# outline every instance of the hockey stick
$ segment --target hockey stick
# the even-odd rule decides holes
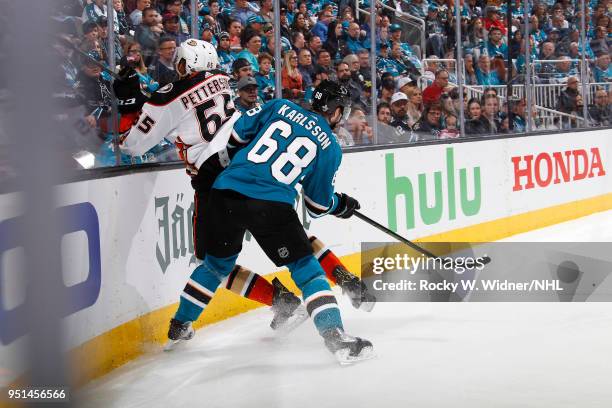
[[[360,219],[383,232],[389,235],[413,249],[428,257],[437,259],[441,258],[418,245],[389,229],[372,219],[363,214],[358,211],[354,211],[354,215]],[[491,262],[491,258],[487,256],[482,258],[482,264],[487,264]]]

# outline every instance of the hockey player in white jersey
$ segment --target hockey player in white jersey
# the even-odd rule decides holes
[[[180,45],[175,56],[175,65],[180,79],[158,90],[143,106],[137,122],[122,136],[121,149],[129,155],[142,155],[165,138],[176,144],[180,158],[184,161],[195,192],[195,212],[193,222],[195,255],[201,260],[204,255],[203,222],[206,212],[206,205],[212,185],[218,175],[228,164],[235,149],[226,150],[232,146],[232,127],[241,114],[234,108],[228,75],[217,69],[219,59],[212,44],[199,40],[188,40]],[[307,313],[296,296],[284,287],[277,278],[270,283],[261,276],[241,267],[236,267],[227,279],[226,288],[237,294],[272,307],[274,314],[271,326],[275,329],[297,324],[307,317]],[[354,306],[370,311],[376,299],[365,291],[365,285],[345,268],[335,255],[317,239],[311,237],[312,246],[329,279],[340,286],[349,296]],[[193,329],[179,320],[173,318],[168,335],[170,345],[179,340],[190,339],[193,335]],[[180,298],[193,299],[202,304],[207,303],[208,295],[199,290],[198,286],[188,281]]]

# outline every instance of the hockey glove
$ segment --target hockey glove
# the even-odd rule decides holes
[[[337,198],[339,202],[335,210],[331,214],[337,217],[345,219],[349,218],[353,215],[356,210],[360,209],[360,205],[357,200],[344,193],[335,193]]]

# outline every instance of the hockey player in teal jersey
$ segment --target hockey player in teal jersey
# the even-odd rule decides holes
[[[313,99],[314,114],[287,100],[275,100],[247,112],[235,123],[230,140],[231,144],[245,146],[233,157],[231,164],[216,178],[209,201],[209,212],[205,220],[205,246],[207,252],[202,265],[194,271],[190,281],[200,288],[196,302],[182,296],[175,319],[182,322],[190,322],[197,319],[224,278],[230,274],[240,253],[245,232],[249,230],[269,258],[278,266],[287,266],[295,283],[301,290],[306,308],[329,350],[344,364],[366,359],[373,355],[373,347],[369,341],[348,335],[344,332],[340,311],[321,266],[313,255],[312,247],[293,207],[297,194],[295,187],[299,182],[303,187],[306,206],[311,215],[315,217],[331,214],[341,218],[349,218],[359,206],[358,202],[347,195],[334,193],[334,178],[340,164],[342,153],[332,129],[350,110],[350,97],[347,90],[336,83],[324,81],[315,89]]]

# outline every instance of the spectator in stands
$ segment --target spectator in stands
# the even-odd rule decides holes
[[[402,30],[400,24],[392,24],[389,29],[391,42],[397,43],[401,49],[406,59],[417,69],[421,69],[421,62],[418,55],[417,55],[409,44],[401,41]],[[425,52],[422,49],[421,52]]]
[[[312,34],[318,36],[324,44],[326,42],[328,33],[328,29],[333,17],[331,12],[324,9],[319,12],[319,16],[318,20],[311,30]]]
[[[603,52],[598,53],[595,65],[593,69],[593,75],[595,83],[612,82],[612,68],[610,54]]]
[[[273,0],[261,0],[261,5],[259,14],[263,19],[265,23],[273,24],[274,19],[273,4]]]
[[[453,114],[448,114],[444,119],[444,127],[441,131],[439,137],[441,139],[454,139],[460,137],[460,131],[458,125],[458,120],[457,116]]]
[[[172,37],[175,40],[176,44],[180,44],[185,41],[190,37],[180,32],[179,17],[171,13],[165,13],[163,16],[162,21],[164,29],[164,36]]]
[[[130,35],[130,30],[132,30],[132,25],[127,16],[124,10],[123,0],[113,0],[113,7],[115,11],[116,15],[116,20],[118,24],[118,33],[122,36]]]
[[[324,48],[328,50],[330,53],[332,60],[340,60],[340,41],[344,34],[342,25],[341,21],[333,21],[329,26],[327,39],[324,44]]]
[[[557,103],[557,110],[564,113],[568,113],[568,114],[577,110],[577,98],[579,95],[578,86],[579,82],[576,77],[570,77],[567,81],[566,89],[562,90],[558,98]]]
[[[395,93],[395,81],[391,77],[386,79],[381,79],[381,89],[378,101],[378,103],[386,103],[391,104],[392,95]]]
[[[108,28],[109,30],[108,23],[106,17],[100,17],[97,22],[98,30],[99,42],[105,56],[108,57]],[[114,40],[115,60],[119,61],[123,55],[122,45],[119,36],[114,36]]]
[[[361,30],[359,24],[355,22],[351,22],[349,26],[345,40],[341,44],[340,54],[344,56],[351,54],[356,54],[362,49],[367,48],[361,35]]]
[[[158,82],[161,87],[178,79],[174,66],[173,60],[175,51],[177,47],[176,41],[172,37],[162,36],[159,41],[157,56],[149,67],[149,72],[153,79]]]
[[[122,60],[129,64],[137,73],[139,78],[140,88],[147,93],[151,93],[159,89],[159,83],[152,78],[144,62],[144,59],[141,52],[141,45],[132,40],[128,40],[125,45],[124,52],[127,58]]]
[[[234,101],[234,105],[236,109],[243,113],[258,106],[259,106],[258,99],[258,84],[255,78],[251,76],[246,76],[237,81],[237,85],[238,97]]]
[[[311,55],[313,60],[313,64],[316,64],[316,59],[318,54],[323,48],[323,44],[321,40],[318,36],[314,35],[310,35],[310,37],[308,41],[307,48],[311,53]]]
[[[338,82],[342,85],[347,88],[351,96],[351,100],[355,103],[359,103],[363,105],[363,102],[361,101],[362,93],[362,89],[352,78],[351,72],[348,64],[344,62],[340,62],[336,67],[336,75]]]
[[[473,58],[473,54],[466,54],[464,57],[465,76],[464,79],[466,85],[477,85],[478,81],[475,70]]]
[[[230,49],[234,52],[239,52],[241,49],[241,45],[242,23],[237,19],[231,19],[229,25],[230,45]]]
[[[89,125],[94,125],[98,119],[98,126],[103,125],[106,121],[111,104],[111,100],[110,83],[101,77],[102,70],[92,59],[99,62],[102,62],[102,57],[97,51],[92,51],[88,53],[90,58],[82,58],[81,70],[78,75],[78,87],[79,93],[82,97],[82,103],[86,108],[89,115],[85,118]]]
[[[422,91],[417,87],[411,87],[407,90],[406,94],[408,98],[406,108],[408,121],[407,119],[408,126],[412,127],[419,120],[422,114],[424,108],[423,104]]]
[[[85,6],[83,12],[82,17],[82,21],[88,21],[97,22],[99,18],[103,17],[106,18],[107,12],[106,0],[93,0]]]
[[[381,44],[379,54],[377,57],[377,61],[376,65],[378,72],[390,73],[393,77],[397,77],[401,74],[397,64],[389,56],[389,43],[385,42]]]
[[[309,33],[309,29],[307,20],[305,15],[299,12],[295,14],[294,18],[293,23],[291,26],[291,31],[294,32],[301,32],[304,36]]]
[[[359,59],[355,54],[348,54],[343,58],[342,62],[346,63],[349,67],[351,74],[351,78],[359,85],[363,84],[363,79],[359,75],[360,64]]]
[[[499,28],[501,31],[502,35],[506,35],[507,31],[505,23],[501,17],[501,9],[496,6],[487,6],[485,9],[485,14],[486,16],[484,20],[484,26],[486,30],[491,31],[492,27]]]
[[[527,131],[527,117],[526,112],[527,104],[525,98],[523,98],[511,103],[513,125],[512,128],[514,132],[522,133]]]
[[[497,27],[492,27],[489,32],[488,36],[488,40],[486,44],[486,49],[482,50],[482,52],[487,54],[491,58],[500,55],[505,59],[509,58],[508,57],[508,47],[504,42],[502,36],[502,30]]]
[[[258,35],[262,36],[263,25],[266,23],[264,19],[259,15],[253,15],[248,19],[246,29],[245,31],[252,30],[250,31],[255,31]]]
[[[252,66],[247,60],[242,58],[237,58],[234,62],[232,66],[232,77],[230,80],[230,85],[231,89],[237,92],[237,84],[239,80],[245,77],[249,76],[253,76]]]
[[[441,96],[440,103],[442,111],[442,120],[444,124],[447,116],[452,115],[458,115],[458,112],[456,110],[451,97],[449,93],[450,92],[444,91]]]
[[[594,126],[608,126],[612,124],[612,106],[608,98],[608,93],[603,89],[598,89],[595,94],[595,103],[590,106],[588,112]]]
[[[298,68],[303,80],[303,88],[307,89],[311,87],[313,83],[313,79],[315,72],[315,68],[312,62],[312,57],[311,53],[308,49],[304,48],[299,51],[298,56]]]
[[[412,0],[408,5],[405,11],[421,19],[425,19],[427,15],[428,3],[422,0]],[[406,4],[405,2],[401,4]]]
[[[270,54],[261,52],[258,57],[259,67],[259,72],[254,73],[259,89],[259,98],[264,102],[274,99],[275,79],[272,69],[273,58]]]
[[[237,58],[243,58],[247,60],[251,65],[253,72],[259,72],[259,67],[258,58],[261,46],[261,38],[255,31],[251,30],[246,30],[242,36],[241,41],[242,51],[236,55]]]
[[[490,133],[489,127],[482,116],[482,111],[480,102],[476,98],[472,98],[467,105],[467,114],[465,132],[467,134],[485,134]]]
[[[218,43],[217,52],[219,60],[220,68],[227,73],[230,74],[232,73],[232,65],[236,59],[230,48],[230,37],[229,33],[225,32],[221,32],[218,36]]]
[[[484,24],[481,18],[474,18],[470,23],[468,27],[468,32],[467,41],[465,45],[465,51],[467,52],[471,51],[475,49],[480,49],[484,46],[486,39],[486,34],[484,28]]]
[[[166,0],[166,13],[170,13],[179,17],[179,32],[185,35],[189,36],[190,32],[189,30],[189,26],[182,16],[183,8],[183,0]]]
[[[385,102],[383,102],[378,104],[377,109],[377,118],[380,123],[389,124],[390,124],[391,120],[391,110],[389,104]]]
[[[246,0],[235,0],[234,9],[231,14],[231,18],[239,21],[242,26],[246,26],[248,19],[259,11],[258,9]]]
[[[141,24],[143,15],[143,10],[144,10],[151,7],[151,0],[137,0],[136,3],[136,9],[134,9],[130,15],[130,19],[131,21],[133,26],[135,27]]]
[[[478,59],[478,65],[475,69],[475,73],[478,85],[500,85],[501,83],[500,79],[496,71],[491,70],[491,61],[488,55],[481,54]]]
[[[209,15],[212,20],[212,24],[211,24],[214,35],[218,36],[222,32],[227,30],[226,23],[224,16],[221,15],[220,4],[220,0],[208,0],[209,11]]]
[[[427,16],[425,20],[427,37],[426,50],[428,55],[435,55],[443,59],[446,52],[446,39],[444,34],[445,30],[444,24],[439,16],[437,3],[433,2],[429,4]]]
[[[283,91],[283,97],[290,99],[298,103],[300,103],[304,95],[303,80],[298,68],[298,57],[295,51],[291,50],[285,53],[283,68],[281,72]]]
[[[412,126],[410,123],[410,119],[407,113],[408,98],[403,92],[397,92],[392,95],[390,106],[391,106],[391,118],[390,126],[394,127],[399,133],[404,134],[412,130]]]
[[[83,35],[83,40],[80,47],[81,50],[86,52],[92,49],[96,46],[99,39],[99,35],[98,26],[96,22],[86,21],[88,22],[83,23],[82,27]]]
[[[216,47],[218,45],[215,36],[214,37],[212,26],[207,22],[206,22],[201,25],[201,39],[212,44],[212,45]],[[206,16],[206,21],[208,17],[209,16]]]
[[[364,108],[360,106],[357,106],[352,109],[348,120],[346,126],[351,135],[355,145],[369,145],[373,143],[373,133],[372,128],[368,125]]]
[[[159,26],[157,22],[159,15],[156,9],[150,7],[143,10],[142,23],[136,28],[135,39],[142,47],[142,52],[146,64],[151,62],[153,56],[155,55],[160,36],[163,31]]]
[[[417,134],[419,141],[434,140],[438,139],[443,128],[442,123],[442,110],[439,102],[435,102],[430,105],[426,106],[421,117],[413,127],[413,131]]]
[[[424,89],[422,97],[423,97],[423,102],[426,106],[436,102],[440,102],[441,95],[444,90],[448,85],[448,81],[449,77],[448,71],[444,69],[441,69],[435,72],[435,79],[433,83]]]
[[[482,119],[481,120],[485,129],[485,134],[493,134],[498,133],[501,128],[501,120],[499,116],[499,102],[497,96],[489,95],[484,96],[483,108],[481,114]]]
[[[322,49],[317,55],[317,65],[325,70],[330,77],[333,70],[331,57],[329,51],[325,49]],[[334,77],[335,79],[335,74]]]
[[[536,46],[538,46],[548,38],[544,30],[540,26],[540,21],[537,15],[532,15],[530,21],[531,31],[531,35],[535,42]]]
[[[305,38],[303,33],[299,31],[296,31],[291,33],[291,45],[293,50],[297,52],[305,47],[306,41],[305,43]]]

